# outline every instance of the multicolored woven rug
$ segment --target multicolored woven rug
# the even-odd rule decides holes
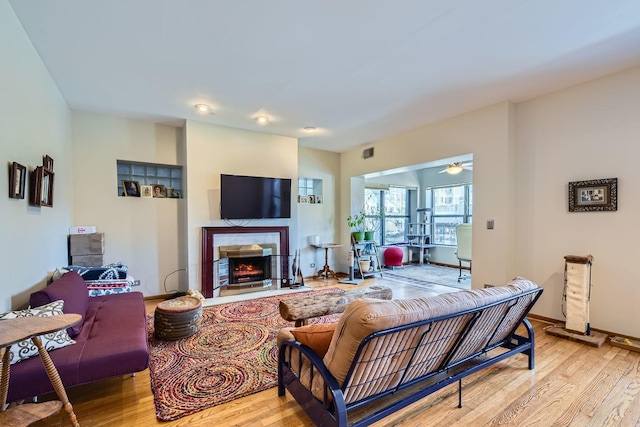
[[[277,386],[277,355],[276,340],[278,329],[294,325],[282,319],[279,313],[279,301],[300,296],[300,292],[233,303],[204,307],[201,331],[191,337],[176,341],[160,341],[153,337],[153,317],[149,321],[150,369],[151,385],[158,419],[164,421],[174,420],[223,403]],[[309,323],[324,323],[337,321],[339,314],[311,319]],[[335,292],[337,287],[315,291],[304,292],[304,296],[331,292]]]

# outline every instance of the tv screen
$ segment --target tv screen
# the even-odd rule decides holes
[[[291,218],[291,179],[231,175],[221,174],[221,202],[220,211],[222,219],[253,219],[276,218]]]

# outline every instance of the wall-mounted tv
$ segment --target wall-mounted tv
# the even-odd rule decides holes
[[[233,175],[221,174],[221,200],[220,211],[222,219],[254,219],[277,218],[291,218],[291,179]]]

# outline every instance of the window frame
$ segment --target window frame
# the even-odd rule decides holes
[[[380,211],[384,213],[383,215],[378,214],[378,215],[365,214],[365,221],[368,219],[373,220],[380,224],[379,229],[375,232],[374,239],[379,246],[398,243],[386,243],[386,220],[389,218],[400,218],[405,220],[405,228],[402,235],[406,236],[411,218],[411,198],[410,194],[411,188],[407,187],[395,186],[388,189],[369,187],[365,187],[365,200],[367,197],[367,191],[378,192]],[[395,190],[403,190],[405,193],[405,212],[401,215],[395,214],[391,215],[386,213],[385,195],[389,193],[392,188]]]
[[[425,190],[430,194],[430,198],[432,210],[431,214],[432,230],[432,244],[440,246],[455,247],[457,244],[455,233],[449,233],[454,241],[454,243],[443,242],[438,240],[439,233],[437,231],[438,219],[445,219],[449,218],[454,219],[461,219],[461,222],[453,221],[447,224],[472,223],[473,213],[473,183],[461,183],[449,185],[429,187]],[[455,188],[457,187],[464,187],[464,192],[463,213],[459,214],[454,214],[450,213],[444,214],[436,214],[436,201],[435,190],[450,188]]]

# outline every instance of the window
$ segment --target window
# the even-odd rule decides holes
[[[427,200],[431,200],[432,206],[433,238],[433,244],[457,246],[456,235],[456,225],[462,223],[472,223],[472,217],[473,197],[472,184],[465,184],[454,186],[428,189],[426,194]]]
[[[410,220],[409,211],[409,190],[405,188],[392,187],[387,190],[365,188],[365,230],[375,230],[375,235],[374,240],[381,245],[386,245],[404,242]]]

